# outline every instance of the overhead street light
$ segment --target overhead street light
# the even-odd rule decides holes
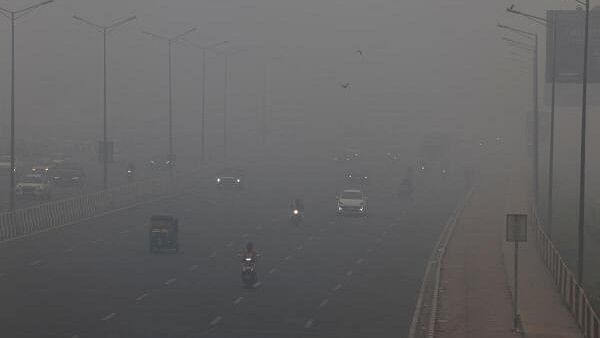
[[[75,15],[72,17],[78,21],[82,22],[94,28],[103,35],[103,143],[101,148],[102,150],[103,174],[103,188],[108,190],[108,164],[107,119],[107,55],[106,51],[107,41],[107,34],[114,29],[136,19],[136,16],[132,16],[118,21],[110,25],[105,26],[99,25]]]
[[[169,138],[169,147],[168,156],[169,166],[169,170],[171,177],[173,174],[174,157],[173,148],[173,113],[172,102],[173,104],[172,93],[172,49],[173,43],[177,42],[184,38],[184,36],[196,31],[198,29],[195,27],[184,32],[174,36],[168,37],[160,35],[145,31],[143,33],[153,38],[158,40],[167,41],[168,45],[168,70],[169,92],[169,112],[168,116],[169,124],[168,130]]]
[[[0,13],[6,17],[11,21],[11,98],[10,147],[10,179],[9,202],[9,211],[12,212],[15,210],[15,177],[16,173],[15,162],[15,20],[22,17],[31,11],[45,5],[52,3],[55,0],[47,0],[25,8],[17,10],[11,10],[3,8],[0,8]]]

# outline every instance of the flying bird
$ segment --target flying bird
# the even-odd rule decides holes
[[[340,86],[345,89],[350,87],[351,83],[350,85],[350,82],[347,82],[343,83],[339,83]]]

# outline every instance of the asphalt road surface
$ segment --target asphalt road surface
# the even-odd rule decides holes
[[[5,337],[162,337],[398,337],[406,334],[427,258],[441,228],[464,195],[464,185],[457,175],[421,177],[415,200],[400,200],[394,194],[395,168],[371,169],[372,181],[366,189],[369,195],[370,215],[364,218],[338,217],[335,213],[335,195],[343,186],[343,168],[327,164],[326,169],[315,167],[287,167],[281,163],[260,171],[249,172],[248,188],[241,192],[216,191],[212,179],[198,184],[196,192],[85,221],[78,224],[21,240],[0,244],[0,334]],[[147,225],[150,214],[167,213],[179,216],[181,253],[149,254]],[[259,281],[255,288],[247,289],[241,286],[239,254],[247,241],[253,241],[260,255],[257,265]],[[296,196],[304,198],[307,212],[304,222],[297,228],[289,223],[287,209],[290,200]]]

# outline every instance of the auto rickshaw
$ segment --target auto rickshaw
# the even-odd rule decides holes
[[[150,217],[149,236],[149,243],[150,253],[160,252],[166,250],[177,252],[179,251],[178,234],[178,220],[176,217],[168,215],[154,215]]]

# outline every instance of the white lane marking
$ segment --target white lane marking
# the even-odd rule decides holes
[[[217,253],[216,251],[215,251],[211,253],[209,257],[209,258],[213,258],[216,257]]]
[[[293,257],[290,255],[287,256],[283,259],[286,260],[286,261],[291,259]]]
[[[347,276],[351,276],[353,273],[353,271],[352,270],[348,270],[346,273]]]
[[[261,225],[259,225],[255,228],[258,230],[262,230],[263,228],[263,226]]]
[[[310,241],[312,241],[314,238],[314,236],[309,236],[308,239]]]
[[[196,270],[199,266],[197,265],[193,265],[189,267],[188,270],[188,271],[192,271]]]
[[[231,241],[227,243],[226,246],[229,247],[233,246],[233,242]]]
[[[121,234],[126,234],[130,232],[130,230],[124,230],[119,233]]]
[[[172,278],[168,280],[163,284],[165,285],[169,285],[175,282],[177,280],[174,278]]]
[[[237,298],[233,301],[234,306],[235,305],[236,305],[240,303],[243,299],[245,297],[241,297],[241,296]]]
[[[376,241],[377,245],[378,244],[382,243],[383,240],[381,238],[377,238]]]
[[[334,220],[330,220],[326,223],[329,225],[331,225],[335,224],[335,221]]]
[[[319,306],[317,307],[322,308],[328,304],[329,300],[330,299],[324,299],[319,305]]]
[[[322,228],[318,231],[321,233],[323,233],[325,230],[325,228]]]
[[[116,316],[116,313],[113,312],[109,314],[102,318],[101,319],[102,321],[106,321],[111,319],[112,318]]]
[[[389,223],[388,228],[390,228],[394,227],[394,223],[390,224]]]
[[[258,281],[260,282],[257,282],[253,284],[253,288],[258,288],[261,284],[262,286],[262,282]]]
[[[335,292],[341,289],[342,288],[342,284],[337,284],[332,290]]]
[[[388,232],[389,231],[383,231],[382,234],[382,236],[387,236]]]
[[[314,321],[312,320],[314,319],[310,319],[305,323],[304,328],[306,329],[310,329],[312,326]]]
[[[63,251],[64,255],[65,254],[73,252],[75,250],[72,248],[68,248],[64,250]]]
[[[134,300],[139,301],[140,301],[147,297],[148,295],[149,294],[145,293],[139,296]]]
[[[372,247],[371,249],[370,247],[368,250],[367,248],[367,253],[372,253],[373,251]]]
[[[29,263],[29,265],[33,267],[34,266],[36,266],[42,263],[42,260],[40,259],[38,260],[36,260]]]
[[[210,323],[211,326],[213,326],[217,324],[222,320],[222,316],[217,316],[217,317],[213,319]]]
[[[79,336],[78,335],[74,335],[70,338],[79,338]]]
[[[365,261],[364,260],[363,258],[360,258],[356,260],[356,264],[360,265],[361,264]]]
[[[272,274],[275,272],[276,272],[277,269],[275,268],[273,268],[267,273]],[[1,274],[0,276],[1,278]]]
[[[296,249],[297,250],[302,250],[303,249],[303,245],[299,245]]]

